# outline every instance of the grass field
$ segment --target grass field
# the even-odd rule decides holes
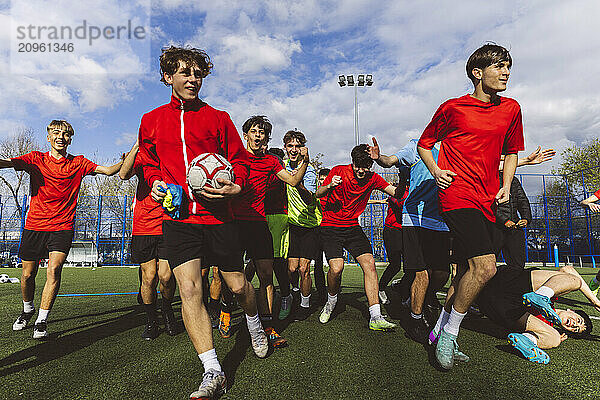
[[[427,349],[407,338],[402,327],[391,333],[372,332],[367,329],[367,310],[360,269],[349,265],[344,272],[342,294],[333,318],[326,326],[319,323],[317,309],[307,321],[285,325],[282,334],[289,340],[290,346],[273,352],[266,360],[257,359],[251,350],[245,325],[230,339],[223,339],[214,331],[215,346],[231,386],[224,399],[411,399],[435,398],[478,399],[600,399],[600,383],[597,366],[599,343],[595,340],[567,340],[557,349],[549,350],[551,361],[548,366],[533,364],[517,356],[505,339],[505,333],[485,319],[464,321],[459,340],[462,350],[472,358],[470,363],[457,366],[449,372],[440,372],[431,365]],[[22,307],[18,284],[0,284],[0,399],[186,399],[201,381],[202,367],[185,332],[173,338],[163,333],[154,341],[147,342],[139,338],[146,320],[133,295],[75,297],[59,297],[51,314],[49,328],[51,340],[40,342],[31,338],[32,328],[13,333],[11,326]],[[104,267],[93,270],[86,268],[64,268],[61,293],[131,292],[137,289],[137,269]],[[394,293],[390,292],[393,305],[385,310],[394,321],[402,323],[405,319]],[[591,306],[582,305],[583,297],[577,294],[560,301],[566,305],[581,305],[590,315],[599,316]],[[45,270],[39,270],[36,308],[45,278]],[[16,269],[0,269],[13,277],[21,272]],[[176,315],[180,318],[180,302],[175,302]],[[593,273],[591,269],[583,269],[586,279]]]

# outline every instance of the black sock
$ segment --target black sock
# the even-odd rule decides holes
[[[163,297],[161,303],[161,310],[164,312],[172,311],[171,300],[167,299]]]
[[[148,324],[155,324],[157,319],[156,311],[156,307],[155,303],[151,304],[144,304],[143,306],[146,313],[147,321]]]

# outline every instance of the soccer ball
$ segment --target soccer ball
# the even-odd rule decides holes
[[[220,155],[215,153],[203,153],[192,160],[188,167],[186,179],[189,188],[194,192],[199,192],[206,186],[218,189],[222,187],[217,178],[225,179],[233,181],[234,177],[233,168],[227,159]]]
[[[6,283],[10,282],[10,279],[8,275],[6,274],[1,274],[0,277],[0,283]]]

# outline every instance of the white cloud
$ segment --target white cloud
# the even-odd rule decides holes
[[[127,145],[131,146],[134,142],[135,143],[138,137],[138,134],[136,133],[127,132],[123,132],[116,138],[114,143],[118,146]]]

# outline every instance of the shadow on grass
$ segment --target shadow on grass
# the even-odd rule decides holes
[[[33,346],[10,355],[0,360],[0,377],[23,371],[57,359],[87,347],[103,339],[140,326],[145,325],[145,315],[138,305],[131,306],[117,309],[107,312],[91,314],[86,316],[98,316],[123,312],[128,312],[123,315],[61,331],[52,333],[47,341],[38,342]],[[79,332],[67,334],[75,329]],[[76,319],[84,316],[77,316]]]

